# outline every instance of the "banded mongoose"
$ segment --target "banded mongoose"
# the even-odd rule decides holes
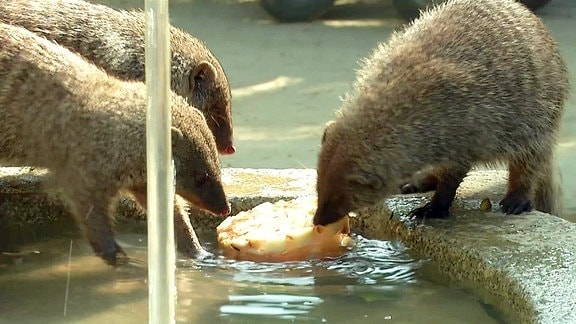
[[[347,214],[372,205],[397,192],[400,182],[421,170],[431,167],[438,181],[431,201],[410,213],[418,219],[448,216],[457,188],[472,166],[478,164],[508,163],[509,176],[507,193],[500,203],[502,211],[509,214],[519,214],[532,208],[554,214],[559,212],[558,184],[554,176],[554,153],[560,123],[569,87],[567,70],[556,43],[541,20],[524,6],[512,0],[450,0],[426,12],[403,30],[393,34],[387,43],[380,44],[362,64],[351,92],[345,97],[336,117],[325,129],[319,155],[317,184],[318,208],[314,217],[314,224],[332,223]]]

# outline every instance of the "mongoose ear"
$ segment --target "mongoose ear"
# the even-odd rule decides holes
[[[190,82],[191,90],[193,90],[197,83],[203,81],[205,82],[214,83],[217,77],[217,72],[215,67],[210,63],[206,61],[202,61],[195,67],[191,73],[190,78]]]
[[[173,126],[172,125],[171,130],[173,141],[174,139],[181,140],[185,137],[184,136],[181,130]]]
[[[335,122],[336,121],[332,120],[326,123],[324,131],[322,136],[321,143],[324,143],[326,139],[328,133],[335,123]]]
[[[364,187],[368,187],[374,190],[380,190],[383,186],[383,182],[381,178],[377,175],[363,171],[355,173],[348,175],[348,181],[356,183]]]

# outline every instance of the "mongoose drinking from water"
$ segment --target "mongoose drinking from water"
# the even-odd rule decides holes
[[[94,251],[110,264],[115,264],[117,255],[123,253],[114,238],[110,215],[113,204],[121,191],[133,195],[142,207],[146,207],[146,89],[143,82],[122,81],[111,76],[74,53],[23,28],[0,23],[0,128],[0,161],[16,164],[44,167],[50,170],[51,178],[47,183],[58,189],[59,195],[77,220]],[[189,106],[182,97],[174,94],[172,98],[172,146],[176,177],[176,194],[195,205],[219,215],[229,214],[230,209],[221,181],[221,171],[215,141],[200,111]],[[180,210],[177,198],[175,210]]]
[[[94,4],[80,0],[3,0],[0,9],[0,22],[21,26],[72,50],[83,56],[112,75],[124,80],[145,81],[145,21],[143,11],[134,11],[116,10],[103,5]],[[202,42],[184,31],[170,26],[172,55],[171,64],[172,90],[187,99],[189,104],[201,110],[205,115],[208,125],[214,134],[219,152],[223,154],[234,154],[232,121],[231,114],[231,94],[227,77],[218,60]]]
[[[319,155],[317,187],[318,208],[314,218],[314,224],[326,224],[336,221],[348,213],[372,205],[397,192],[399,183],[420,170],[431,167],[438,181],[431,201],[410,213],[417,218],[446,217],[460,183],[473,165],[507,162],[509,171],[508,190],[500,205],[503,212],[517,215],[532,208],[557,214],[558,186],[554,181],[554,151],[561,118],[569,87],[566,68],[556,44],[540,19],[522,5],[512,0],[450,0],[427,12],[400,32],[394,33],[386,44],[381,44],[363,63],[351,92],[345,98],[335,120],[326,126]]]

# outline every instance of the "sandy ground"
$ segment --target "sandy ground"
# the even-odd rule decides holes
[[[325,123],[332,118],[339,105],[339,99],[351,86],[358,60],[369,54],[379,41],[385,41],[393,30],[405,23],[396,14],[389,0],[339,1],[322,19],[309,23],[277,24],[254,0],[172,0],[170,13],[173,24],[186,30],[206,42],[223,65],[233,89],[233,111],[236,142],[238,151],[235,155],[222,158],[223,166],[230,167],[270,168],[315,168],[320,138]],[[558,40],[571,72],[572,84],[576,84],[576,39],[574,35],[576,4],[573,0],[553,0],[550,4],[538,12]],[[571,99],[567,107],[562,130],[558,155],[564,182],[566,218],[576,221],[576,171],[572,166],[576,158],[576,123],[575,100]],[[98,0],[102,2],[122,7],[143,6],[142,0]]]

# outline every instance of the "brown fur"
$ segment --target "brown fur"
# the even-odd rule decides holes
[[[21,26],[72,50],[83,56],[112,75],[124,80],[145,81],[145,25],[144,14],[140,11],[132,11],[116,10],[106,6],[94,4],[80,0],[3,0],[0,9],[0,22]],[[171,72],[172,78],[171,87],[173,91],[187,99],[188,103],[202,111],[215,137],[219,151],[224,154],[234,154],[232,121],[231,114],[231,93],[227,78],[219,62],[203,43],[180,29],[171,26],[171,45],[172,49]]]
[[[349,212],[372,205],[398,191],[399,182],[430,166],[438,180],[435,193],[430,203],[412,212],[418,217],[446,217],[460,182],[475,163],[493,165],[502,162],[508,163],[510,173],[508,191],[501,203],[502,211],[515,215],[534,208],[547,212],[558,213],[558,185],[553,178],[554,162],[553,154],[568,87],[567,71],[556,44],[539,18],[523,6],[511,0],[450,0],[424,14],[404,30],[393,35],[387,44],[381,44],[363,64],[352,92],[346,97],[335,121],[327,125],[319,157],[317,187],[319,204],[313,223],[322,224],[334,222]]]
[[[68,50],[19,27],[0,24],[0,136],[0,160],[13,164],[30,165],[48,168],[51,172],[50,184],[58,188],[60,196],[80,224],[88,240],[96,253],[112,264],[116,262],[116,255],[123,252],[115,242],[111,222],[111,209],[120,192],[132,194],[141,205],[146,208],[146,86],[140,82],[124,82],[113,77]],[[180,96],[172,95],[172,148],[176,174],[176,193],[195,205],[217,214],[228,214],[229,207],[221,181],[221,172],[215,141],[201,113],[188,105]],[[184,213],[176,217],[188,217]]]

